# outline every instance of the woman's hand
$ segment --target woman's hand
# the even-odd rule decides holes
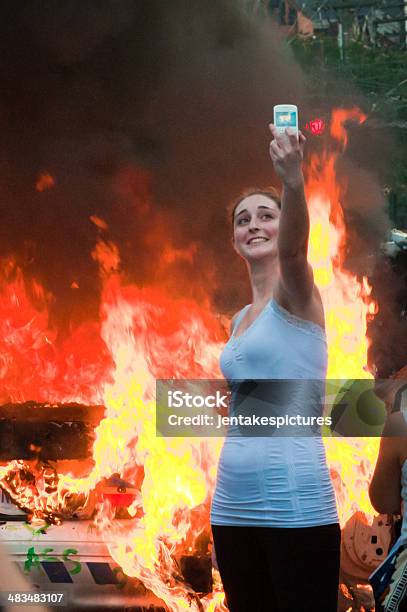
[[[292,129],[288,127],[282,135],[271,123],[269,127],[273,137],[269,147],[270,155],[272,161],[276,172],[281,179],[284,185],[291,188],[295,188],[298,186],[303,186],[302,164],[304,147],[306,139],[300,130],[298,139],[296,132]]]

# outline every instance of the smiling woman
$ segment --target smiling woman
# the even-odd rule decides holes
[[[261,193],[252,193],[241,200],[235,209],[234,216],[234,229],[233,242],[236,250],[245,260],[249,256],[257,256],[259,252],[258,246],[266,247],[272,252],[277,253],[277,241],[280,211],[278,204],[270,197]]]
[[[307,611],[336,612],[339,571],[340,533],[333,489],[326,463],[324,447],[318,431],[286,430],[275,435],[266,429],[253,435],[230,426],[219,461],[216,487],[211,510],[211,520],[215,552],[230,612],[278,612]],[[289,380],[301,380],[301,393],[292,395],[283,407],[283,413],[320,417],[322,411],[327,361],[327,350],[322,302],[307,257],[309,223],[302,172],[304,137],[288,130],[281,135],[270,125],[273,138],[270,147],[270,157],[283,185],[281,200],[276,189],[252,189],[239,198],[231,210],[233,225],[233,247],[247,266],[253,297],[252,302],[236,314],[232,322],[232,334],[221,355],[221,369],[231,388],[230,417],[239,413],[239,381],[280,380],[285,396],[290,387]],[[316,577],[318,581],[318,601],[314,600]],[[252,406],[250,395],[244,405]]]

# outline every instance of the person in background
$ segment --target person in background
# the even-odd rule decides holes
[[[407,612],[407,606],[407,366],[399,372],[395,378],[376,385],[375,393],[384,400],[387,408],[387,415],[382,435],[378,457],[369,490],[370,501],[379,514],[402,515],[402,523],[400,536],[392,547],[386,559],[369,578],[374,592],[377,612],[390,610],[394,612]]]

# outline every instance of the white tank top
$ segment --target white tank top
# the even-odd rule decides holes
[[[280,527],[305,527],[338,523],[335,497],[326,461],[325,450],[321,437],[316,436],[278,437],[238,437],[228,436],[225,440],[218,467],[217,483],[211,509],[211,522],[215,525],[230,525]],[[281,379],[316,381],[319,389],[326,377],[327,349],[325,333],[319,325],[299,318],[288,312],[272,299],[252,324],[237,338],[232,334],[221,355],[221,368],[226,380]],[[296,412],[310,413],[310,398],[316,397],[315,386],[310,385],[309,397],[300,396],[293,407]],[[239,313],[234,326],[236,330],[248,307]],[[320,402],[315,402],[311,409],[321,412]],[[230,413],[233,414],[233,400]]]

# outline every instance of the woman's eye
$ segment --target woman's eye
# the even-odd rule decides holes
[[[272,215],[268,213],[264,213],[262,216],[263,220],[264,218],[268,219],[272,219],[274,218],[273,215]]]
[[[244,224],[243,223],[248,221],[248,218],[243,218],[245,217],[241,218],[238,221],[238,225]]]

